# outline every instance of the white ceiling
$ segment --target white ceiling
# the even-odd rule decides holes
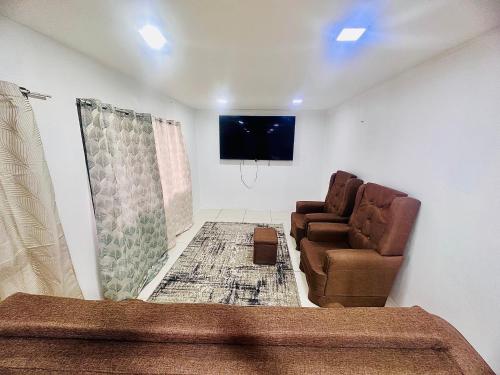
[[[169,1],[111,0],[1,0],[0,13],[145,83],[159,89],[168,95],[195,108],[214,108],[218,97],[228,97],[228,107],[244,109],[288,109],[293,97],[303,97],[302,109],[329,109],[344,100],[385,79],[493,28],[500,25],[500,0],[382,0],[360,1],[336,0],[175,0]],[[156,24],[170,41],[167,51],[156,52],[146,47],[136,30],[146,23]],[[341,44],[334,40],[341,27],[368,27],[364,36],[357,43]]]

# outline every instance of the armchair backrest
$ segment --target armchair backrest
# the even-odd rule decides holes
[[[348,217],[352,212],[354,205],[357,189],[362,185],[363,181],[357,178],[356,175],[340,170],[331,175],[329,189],[325,201],[325,212],[337,214],[339,216],[344,217]]]
[[[349,231],[348,235],[350,248],[375,249],[383,256],[403,255],[410,234],[420,206],[420,201],[409,197],[405,193],[386,187],[372,183],[367,183],[358,189],[354,209],[349,222]]]

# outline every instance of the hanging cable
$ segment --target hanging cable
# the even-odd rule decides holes
[[[251,189],[256,186],[256,182],[257,182],[259,167],[258,162],[256,159],[255,162],[256,168],[253,183],[252,185],[247,184],[247,183],[244,178],[242,170],[242,165],[244,165],[244,160],[241,160],[240,163],[239,168],[240,166],[240,178],[242,183],[246,188]]]

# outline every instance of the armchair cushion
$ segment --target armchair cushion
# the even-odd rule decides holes
[[[320,213],[324,211],[325,202],[319,201],[297,201],[296,204],[296,212],[301,214],[316,213]]]
[[[387,296],[390,292],[394,279],[403,260],[403,256],[382,256],[376,250],[370,249],[338,249],[325,251],[323,271],[327,274],[328,281],[325,292],[329,295],[339,295],[383,297]]]
[[[310,241],[321,242],[329,242],[329,248],[336,248],[332,243],[336,244],[337,247],[348,247],[347,243],[349,228],[348,224],[334,223],[313,222],[308,225],[308,229],[307,236]]]
[[[325,255],[327,251],[337,248],[345,248],[346,244],[341,242],[337,247],[331,243],[325,242],[316,242],[310,241],[307,237],[301,240],[301,247],[300,268],[305,272],[310,291],[313,291],[313,294],[318,295],[323,295],[327,281],[327,275],[324,271]]]
[[[312,222],[322,222],[343,223],[347,223],[349,219],[349,217],[343,217],[336,215],[338,214],[330,213],[308,213],[310,214],[305,214],[305,226],[307,229],[307,225]]]

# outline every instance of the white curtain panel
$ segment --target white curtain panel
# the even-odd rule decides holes
[[[166,120],[157,117],[153,117],[153,125],[155,140],[156,150],[163,194],[166,219],[168,246],[170,248],[175,246],[175,236],[189,229],[192,225],[193,210],[192,205],[192,188],[190,168],[182,133],[180,123]]]
[[[12,83],[0,81],[0,301],[14,293],[19,292],[79,298],[83,297],[77,281],[56,206],[55,196],[39,132],[30,103],[21,93],[19,87]]]

